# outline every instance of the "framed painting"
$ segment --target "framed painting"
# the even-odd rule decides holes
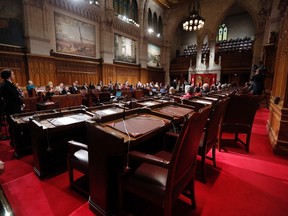
[[[25,41],[23,25],[23,1],[21,0],[1,0],[0,3],[0,42],[1,44],[5,44],[19,46],[24,47],[25,45]]]
[[[160,47],[156,46],[152,44],[148,44],[148,51],[147,66],[152,67],[161,67],[160,59],[161,55],[161,51]]]
[[[90,57],[96,57],[95,44],[95,26],[91,24],[87,23],[81,21],[65,15],[56,12],[54,13],[55,25],[56,49],[57,52],[75,55]]]
[[[115,53],[114,55],[115,61],[118,61],[130,63],[136,63],[136,41],[118,34],[115,34],[114,39],[114,43]]]

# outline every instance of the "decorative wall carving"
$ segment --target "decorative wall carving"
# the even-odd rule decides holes
[[[139,38],[141,34],[140,28],[137,27],[131,24],[128,24],[121,20],[116,17],[114,17],[113,20],[113,28],[120,31],[133,36]]]
[[[101,22],[100,9],[99,11],[96,7],[92,7],[86,2],[79,2],[76,4],[75,2],[74,1],[64,0],[47,0],[48,3],[54,6],[62,9],[72,13],[88,19],[91,20],[95,21],[99,23]],[[81,8],[79,5],[76,5],[79,4],[81,4]]]
[[[288,66],[287,62],[288,54],[287,50],[288,50],[287,34],[288,24],[288,13],[287,4],[284,2],[282,3],[285,4],[286,11],[283,15],[282,23],[278,41],[276,58],[274,75],[273,88],[271,92],[270,105],[270,113],[268,122],[269,134],[269,139],[275,153],[283,155],[287,157],[288,153],[288,90],[287,86],[288,82]],[[280,97],[280,102],[276,104],[274,102],[275,97]]]

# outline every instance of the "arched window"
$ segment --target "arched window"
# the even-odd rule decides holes
[[[162,36],[162,19],[160,15],[158,22],[158,27],[157,32],[161,34]]]
[[[153,27],[152,18],[152,13],[150,8],[149,7],[148,14],[148,27]]]
[[[113,4],[114,12],[119,15],[125,16],[128,18],[134,20],[137,24],[138,20],[138,7],[137,0],[113,0]]]
[[[138,5],[136,0],[133,0],[132,3],[132,18],[137,24],[138,22]]]
[[[125,5],[124,1],[126,0],[119,0],[119,14],[124,15],[124,3]]]
[[[157,31],[158,28],[157,27],[158,22],[157,17],[157,15],[154,11],[153,18],[153,23],[152,27],[153,25],[153,30],[156,31]]]
[[[131,18],[130,9],[130,4],[129,0],[125,0],[124,3],[124,11],[123,15],[124,15],[129,18]]]
[[[225,24],[221,24],[223,25],[220,25],[218,32],[218,41],[223,41],[227,40],[228,36],[228,29],[226,25]]]
[[[114,12],[118,14],[120,13],[120,5],[119,0],[113,0],[113,4]]]

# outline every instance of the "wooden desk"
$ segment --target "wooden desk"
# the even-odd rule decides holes
[[[164,106],[154,109],[153,112],[157,112],[162,114],[165,115],[170,116],[175,120],[173,121],[181,122],[191,113],[195,111],[193,106],[185,105],[176,103],[172,103],[170,104],[165,104]]]
[[[60,108],[59,103],[51,102],[40,102],[36,104],[36,108],[38,111],[43,110],[57,109]]]
[[[172,103],[167,100],[156,99],[154,100],[150,99],[148,100],[143,101],[139,101],[137,102],[136,100],[135,106],[142,107],[146,107],[152,109],[158,108],[163,106],[167,104],[171,104]]]
[[[35,114],[39,116],[42,115],[46,115],[50,113],[55,113],[55,111],[51,110],[49,111],[41,111],[35,112],[23,113],[11,115],[11,120],[10,130],[12,139],[11,140],[14,147],[14,154],[16,158],[20,158],[24,153],[31,153],[32,151],[31,137],[30,124],[30,119],[32,119]]]
[[[52,173],[60,167],[65,167],[66,163],[67,149],[67,141],[72,140],[83,142],[87,141],[86,140],[86,132],[85,121],[92,118],[92,114],[87,112],[83,109],[76,109],[72,110],[66,110],[59,112],[43,116],[34,116],[34,117],[31,123],[33,156],[34,156],[34,171],[40,178],[48,174]]]
[[[120,176],[122,175],[127,164],[127,155],[128,149],[137,149],[151,143],[155,144],[161,138],[163,138],[163,133],[171,127],[171,119],[161,117],[154,113],[150,113],[149,110],[139,109],[135,109],[131,110],[128,110],[124,121],[118,118],[108,122],[103,122],[99,125],[87,122],[87,132],[89,155],[89,178],[90,194],[89,205],[91,210],[98,215],[117,215],[117,211],[118,185]],[[123,130],[124,122],[125,122],[128,134],[120,131]],[[134,131],[130,131],[129,124],[133,125]],[[139,131],[135,133],[135,128],[140,129]],[[115,127],[112,125],[117,125],[121,128]],[[150,124],[146,124],[148,120]]]
[[[197,111],[202,108],[206,106],[214,106],[212,105],[216,102],[209,100],[207,100],[199,98],[194,98],[196,99],[188,100],[183,100],[183,104],[189,105],[195,107],[196,112]]]
[[[71,107],[80,106],[82,105],[82,95],[80,94],[68,94],[66,95],[55,95],[51,97],[50,101],[56,103],[54,104],[59,104],[59,108]]]

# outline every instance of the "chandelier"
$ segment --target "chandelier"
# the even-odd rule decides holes
[[[200,5],[199,1],[201,0],[195,0],[194,3],[193,10],[190,14],[188,18],[188,19],[185,20],[183,24],[183,30],[188,31],[196,31],[202,29],[204,25],[205,21],[205,19],[204,18],[200,16]]]

